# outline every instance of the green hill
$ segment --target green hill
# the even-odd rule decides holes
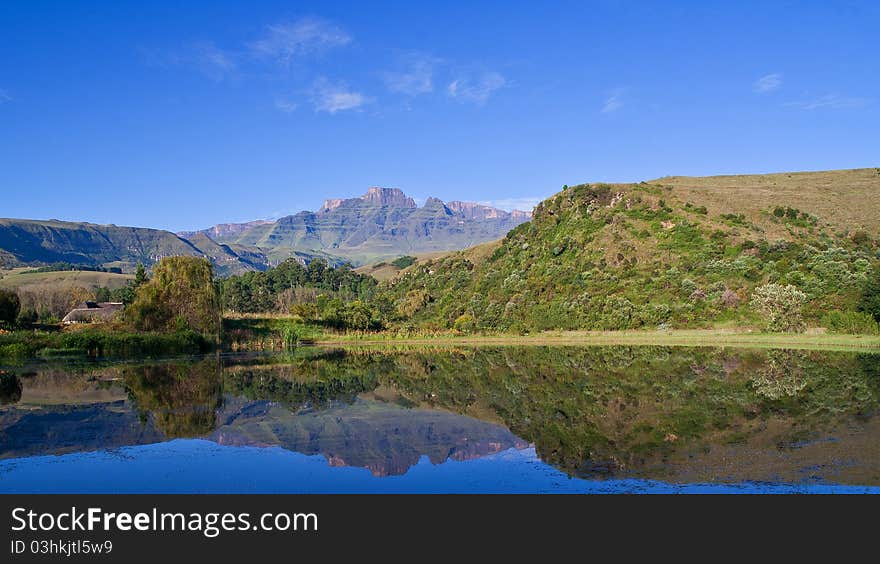
[[[764,320],[747,305],[757,287],[770,283],[795,286],[806,295],[806,321],[816,323],[830,310],[854,310],[867,280],[878,267],[878,234],[880,230],[880,174],[875,168],[849,171],[727,177],[690,178],[676,177],[628,185],[587,184],[566,188],[537,206],[532,221],[516,227],[502,241],[420,263],[386,285],[404,322],[442,328],[455,327],[468,330],[625,329],[644,327],[701,327],[726,323],[761,326]]]

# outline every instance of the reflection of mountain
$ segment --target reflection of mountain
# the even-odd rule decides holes
[[[278,446],[308,455],[323,454],[333,466],[352,466],[368,468],[375,476],[399,475],[404,473],[424,455],[437,465],[449,459],[466,460],[491,454],[514,447],[523,448],[528,446],[504,427],[443,411],[407,408],[374,400],[357,399],[352,405],[340,404],[318,411],[308,410],[297,413],[272,402],[250,402],[228,415],[225,421],[209,438],[223,445]]]
[[[337,391],[347,401],[332,401],[322,387],[318,393],[325,402],[320,410],[309,406],[307,385],[300,390],[303,408],[260,399],[250,400],[236,396],[217,397],[220,381],[216,363],[204,362],[195,364],[122,367],[113,373],[123,375],[131,398],[127,401],[121,384],[109,386],[74,375],[48,371],[23,379],[26,402],[0,409],[0,459],[112,449],[124,446],[154,443],[180,436],[203,436],[225,446],[276,446],[309,455],[323,454],[331,466],[354,466],[367,468],[376,476],[403,474],[424,455],[437,465],[449,459],[468,460],[508,449],[528,446],[502,426],[444,411],[408,408],[375,399],[352,399],[344,386]],[[99,401],[97,397],[120,398],[114,401]],[[46,383],[54,384],[54,397]]]
[[[571,475],[633,477],[667,480],[796,481],[816,477],[842,483],[880,484],[880,418],[880,355],[830,352],[656,347],[511,347],[431,350],[423,347],[388,350],[352,349],[339,352],[307,347],[291,355],[239,357],[193,363],[141,366],[124,365],[105,369],[98,379],[119,378],[115,385],[89,381],[90,375],[70,375],[68,384],[58,375],[15,377],[6,405],[0,405],[0,458],[89,450],[165,440],[169,437],[207,437],[226,445],[278,446],[308,454],[323,454],[333,464],[366,467],[379,476],[403,472],[425,454],[434,462],[479,456],[532,442],[540,459]]]
[[[124,401],[110,403],[82,405],[59,405],[28,409],[19,407],[0,409],[0,459],[16,458],[29,456],[52,455],[110,449],[126,446],[159,442],[165,439],[153,426],[140,421],[136,412]]]

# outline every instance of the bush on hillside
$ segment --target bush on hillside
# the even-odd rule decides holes
[[[755,289],[752,295],[751,306],[766,318],[766,329],[771,332],[802,332],[805,327],[802,312],[803,307],[807,300],[807,295],[792,285],[766,284]]]

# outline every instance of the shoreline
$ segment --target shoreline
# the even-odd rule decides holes
[[[880,335],[818,334],[769,333],[715,330],[673,330],[664,332],[656,331],[579,331],[553,332],[525,335],[475,335],[397,338],[393,336],[383,337],[379,334],[372,336],[340,336],[336,338],[319,338],[310,343],[316,346],[388,346],[392,345],[423,346],[589,346],[644,345],[694,347],[776,348],[880,352]]]

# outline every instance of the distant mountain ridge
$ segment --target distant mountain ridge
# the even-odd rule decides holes
[[[138,263],[150,265],[164,257],[173,256],[203,256],[212,261],[218,274],[224,275],[251,270],[264,270],[268,265],[268,258],[258,249],[250,249],[240,246],[221,245],[206,237],[195,237],[191,240],[184,239],[170,232],[156,229],[52,220],[0,219],[0,267],[9,267],[63,262],[99,266],[116,266],[131,272]]]
[[[446,203],[436,198],[428,198],[423,206],[418,206],[413,198],[396,188],[371,187],[359,198],[328,198],[316,212],[304,211],[272,221],[257,221],[239,224],[221,224],[196,232],[181,232],[180,236],[191,240],[200,234],[208,236],[219,243],[244,245],[264,249],[272,262],[279,262],[296,252],[325,253],[345,259],[357,264],[409,254],[457,250],[502,237],[513,228],[530,219],[532,212],[518,211],[509,212],[479,203],[455,201]]]

